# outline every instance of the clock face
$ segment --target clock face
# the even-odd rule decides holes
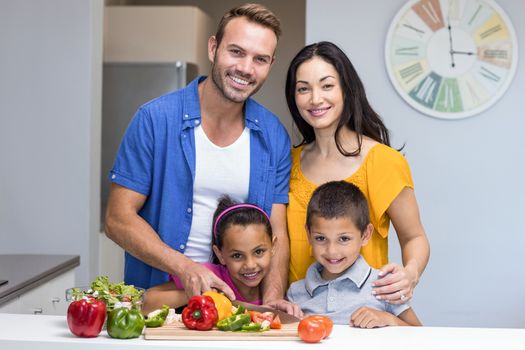
[[[493,0],[413,0],[407,2],[396,15],[388,32],[385,49],[386,65],[389,76],[398,93],[414,108],[428,115],[440,118],[453,119],[468,117],[487,109],[499,99],[509,86],[516,70],[517,62],[517,42],[515,32],[509,19],[500,7]]]

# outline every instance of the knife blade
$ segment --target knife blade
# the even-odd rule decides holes
[[[278,316],[282,324],[298,323],[300,319],[283,311],[278,310],[270,307],[252,304],[245,302],[235,300],[231,302],[235,306],[243,306],[247,310],[251,311],[266,312],[271,312]]]

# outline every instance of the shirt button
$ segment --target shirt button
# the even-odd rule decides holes
[[[188,119],[189,117],[188,113],[187,115],[186,113],[184,116],[185,119]]]
[[[185,247],[184,243],[183,245],[182,243],[179,247],[180,249],[184,249]]]
[[[187,208],[187,212],[190,213],[192,212],[192,208]]]
[[[195,125],[199,125],[200,123],[200,121],[199,120],[195,120],[194,123]]]
[[[255,122],[258,123],[258,119],[255,119]]]
[[[335,300],[335,298],[334,297],[330,297],[329,300],[330,302],[334,302]]]
[[[185,138],[186,138],[186,134],[183,134],[182,137]]]
[[[117,176],[113,174],[111,177],[113,179],[117,178],[115,177]]]

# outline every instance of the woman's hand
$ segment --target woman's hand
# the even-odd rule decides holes
[[[401,191],[388,208],[387,212],[396,231],[400,245],[404,267],[397,264],[387,264],[380,269],[380,278],[373,283],[375,294],[380,300],[384,300],[393,304],[401,304],[405,303],[412,298],[414,289],[428,262],[430,250],[429,243],[420,220],[419,211],[415,196],[414,189],[406,187]]]
[[[408,266],[404,267],[394,263],[390,263],[382,267],[379,272],[380,278],[372,283],[374,289],[372,293],[376,296],[377,299],[386,301],[393,304],[401,304],[405,303],[412,298],[414,289],[417,284],[418,280],[416,269],[412,269]]]

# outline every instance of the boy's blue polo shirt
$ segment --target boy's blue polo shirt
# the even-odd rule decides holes
[[[195,154],[194,127],[201,124],[198,84],[207,77],[199,77],[181,90],[164,95],[145,104],[139,108],[127,129],[117,154],[115,162],[109,176],[111,181],[148,197],[139,213],[159,235],[163,242],[179,252],[184,253],[191,226],[193,205],[193,184],[195,176]],[[245,124],[250,130],[250,179],[248,201],[262,207],[270,216],[272,204],[277,203],[288,204],[289,175],[291,166],[290,140],[286,130],[275,115],[250,98],[245,103]],[[159,284],[169,280],[167,274],[144,263],[126,252],[124,277],[126,283],[145,288]]]
[[[332,281],[324,280],[321,276],[323,267],[319,262],[315,262],[308,268],[305,279],[293,282],[287,292],[288,300],[299,305],[305,314],[320,314],[327,315],[333,320],[334,324],[349,324],[351,314],[361,307],[370,307],[378,310],[385,311],[397,316],[410,307],[408,303],[397,305],[376,299],[372,292],[372,282],[379,278],[377,270],[370,267],[362,256],[358,256],[355,262],[340,276]]]

